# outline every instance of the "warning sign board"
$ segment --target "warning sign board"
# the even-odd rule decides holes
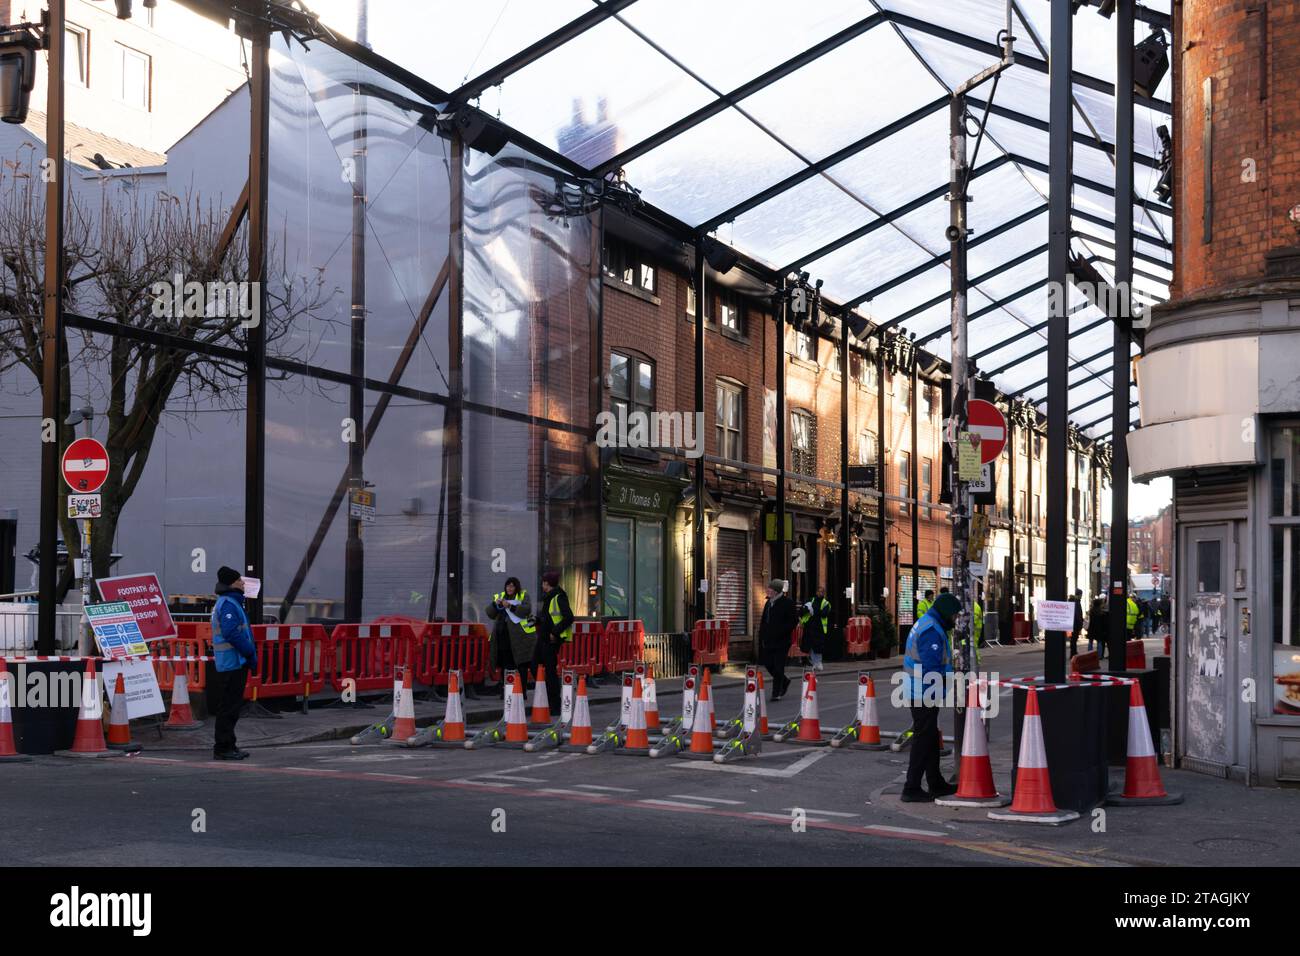
[[[176,629],[167,605],[166,595],[161,586],[155,573],[141,573],[104,579],[96,583],[105,601],[121,601],[127,603],[145,639],[151,641],[176,635]]]
[[[374,522],[376,516],[375,499],[375,492],[359,489],[352,489],[349,494],[349,517],[369,522]]]
[[[123,676],[128,719],[133,719],[163,713],[165,709],[153,664],[149,660],[137,659],[106,662],[103,669],[105,686],[111,701],[119,672]]]
[[[91,626],[103,657],[109,659],[119,659],[132,655],[148,654],[149,650],[135,618],[127,602],[111,602],[85,606],[84,613]]]

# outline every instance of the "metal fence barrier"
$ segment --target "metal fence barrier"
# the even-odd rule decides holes
[[[36,646],[38,630],[38,605],[34,603],[7,603],[0,603],[0,653],[7,654],[33,651]],[[79,611],[56,611],[56,650],[60,652],[76,651],[79,645],[82,617]]]
[[[645,634],[644,638],[643,655],[646,662],[653,666],[653,673],[656,679],[665,678],[684,677],[692,658],[692,654],[689,635],[683,632],[669,633]]]

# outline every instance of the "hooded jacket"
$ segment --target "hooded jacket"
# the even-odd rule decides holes
[[[219,584],[215,591],[217,598],[211,617],[211,626],[216,670],[220,672],[233,671],[245,666],[255,668],[257,663],[256,649],[251,636],[251,630],[244,606],[244,593],[229,586]]]

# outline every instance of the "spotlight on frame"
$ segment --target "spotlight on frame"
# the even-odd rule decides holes
[[[34,86],[37,52],[44,45],[31,26],[25,24],[12,27],[0,28],[0,120],[12,124],[20,124],[26,121],[30,100],[30,95]]]

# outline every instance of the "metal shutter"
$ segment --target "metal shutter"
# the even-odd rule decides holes
[[[720,528],[717,533],[717,552],[714,564],[715,576],[713,587],[715,595],[715,613],[718,618],[730,621],[732,638],[749,635],[749,587],[748,570],[749,536],[746,531]]]

